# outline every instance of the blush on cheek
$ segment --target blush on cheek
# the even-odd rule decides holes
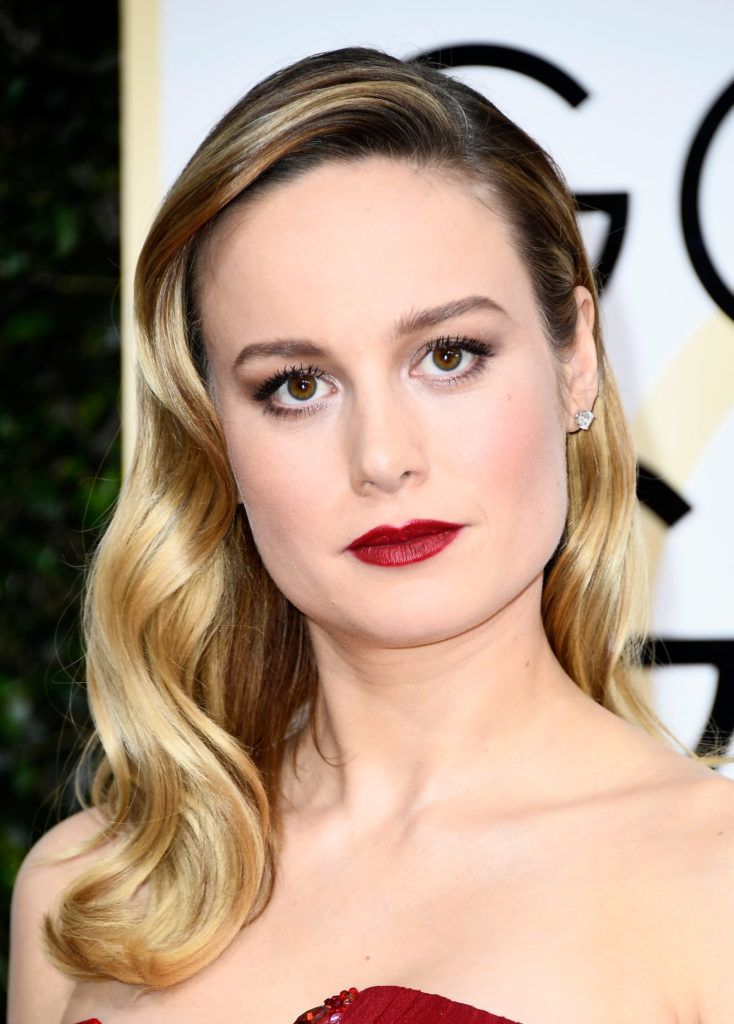
[[[567,497],[565,435],[558,425],[555,406],[524,401],[507,403],[504,408],[503,426],[486,439],[483,457],[483,489],[486,496],[488,522],[497,529],[498,548],[519,567],[525,563],[529,572],[539,572],[554,552],[563,532],[567,511]],[[516,413],[507,417],[508,407]]]

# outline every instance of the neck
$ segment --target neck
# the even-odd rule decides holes
[[[297,756],[297,777],[286,776],[285,803],[304,816],[333,815],[362,831],[409,819],[430,805],[482,796],[517,804],[520,786],[531,800],[544,780],[549,786],[549,750],[557,748],[581,707],[592,703],[567,676],[553,654],[543,628],[540,612],[540,580],[497,614],[455,636],[421,646],[385,648],[360,638],[338,636],[309,621],[309,628],[319,673],[319,691],[316,709],[316,731],[321,752],[339,763],[330,766],[319,756],[308,733],[302,737]]]

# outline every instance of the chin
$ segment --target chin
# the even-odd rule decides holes
[[[355,609],[355,617],[327,622],[321,621],[321,628],[328,633],[334,633],[375,647],[404,648],[424,646],[447,640],[464,633],[484,621],[484,612],[476,608],[463,610],[453,607],[450,598],[441,603],[433,601],[427,606],[424,600],[411,603],[406,600],[395,602],[383,599],[372,615],[365,602]],[[342,611],[347,611],[346,605],[342,605]]]

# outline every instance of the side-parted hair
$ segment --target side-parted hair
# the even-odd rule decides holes
[[[592,429],[567,435],[568,514],[561,542],[545,570],[541,613],[550,644],[565,671],[591,699],[696,757],[671,734],[634,688],[647,609],[644,558],[639,537],[635,454],[616,385],[603,349],[595,279],[577,227],[574,198],[550,156],[484,96],[428,63],[401,60],[375,49],[352,47],[312,55],[269,76],[248,92],[209,133],[166,196],[141,252],[134,282],[139,351],[136,449],[112,518],[90,566],[84,608],[88,696],[95,726],[79,768],[94,779],[87,793],[77,786],[82,805],[98,807],[109,824],[88,848],[101,848],[98,862],[65,890],[57,913],[46,918],[46,946],[58,967],[80,979],[109,978],[156,988],[179,982],[209,964],[265,908],[273,891],[280,835],[277,792],[284,758],[306,728],[313,736],[317,673],[304,617],[275,586],[257,552],[237,491],[208,381],[197,303],[197,260],[222,213],[325,162],[387,157],[442,174],[481,191],[506,224],[529,275],[548,341],[561,361],[573,338],[577,312],[574,288],[583,284],[594,298],[599,390]],[[715,766],[718,754],[700,759]]]

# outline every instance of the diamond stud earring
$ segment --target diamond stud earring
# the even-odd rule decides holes
[[[575,418],[580,429],[584,430],[588,430],[594,418],[595,418],[593,412],[589,410],[580,410],[575,413]]]

